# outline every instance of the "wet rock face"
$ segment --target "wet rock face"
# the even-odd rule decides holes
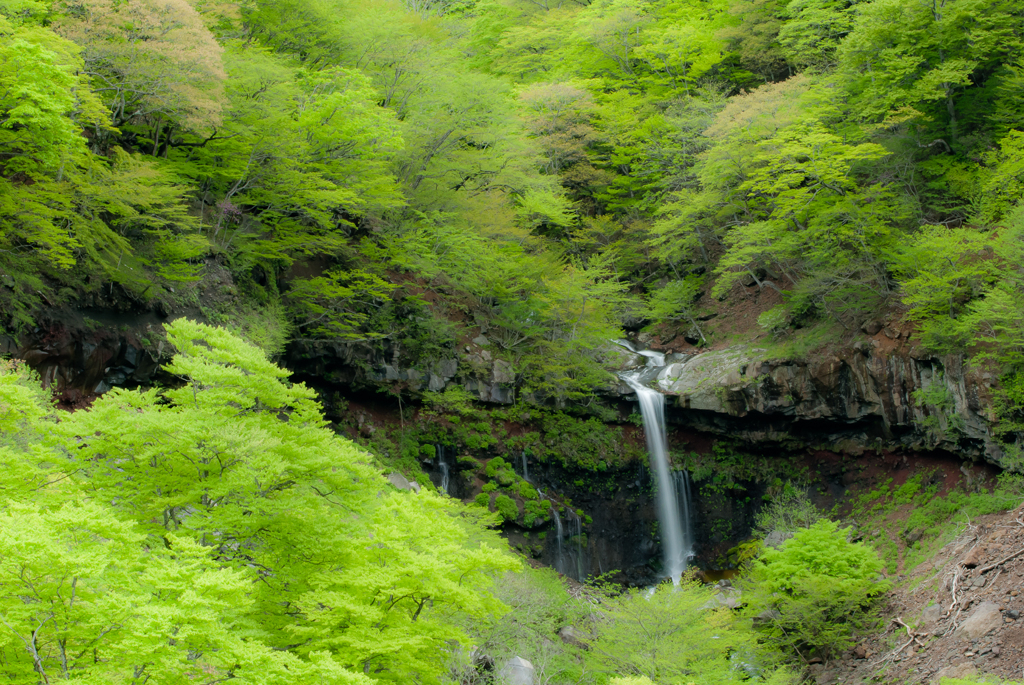
[[[64,323],[49,323],[24,334],[17,339],[7,336],[0,336],[0,355],[25,360],[40,376],[44,386],[52,389],[63,404],[71,407],[80,406],[114,387],[136,387],[149,384],[161,373],[159,351],[151,346],[145,337],[148,330],[146,322],[129,327],[110,320],[92,330]]]
[[[677,397],[674,422],[755,442],[794,439],[804,439],[852,453],[869,449],[940,449],[973,459],[982,458],[998,465],[1004,453],[993,435],[992,375],[980,369],[966,368],[961,356],[925,357],[912,348],[882,352],[862,344],[826,358],[812,361],[775,361],[763,359],[763,350],[741,347],[705,353],[649,371],[650,382],[667,394]],[[934,403],[916,401],[916,391],[925,391]],[[629,388],[619,387],[618,391],[625,395]]]

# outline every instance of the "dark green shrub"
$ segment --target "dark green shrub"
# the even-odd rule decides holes
[[[519,514],[518,506],[512,498],[506,495],[498,495],[495,501],[495,505],[496,509],[505,520],[510,521],[514,521],[518,518]]]
[[[550,507],[548,502],[537,500],[527,500],[525,504],[524,521],[527,526],[533,526],[539,523],[550,519]]]

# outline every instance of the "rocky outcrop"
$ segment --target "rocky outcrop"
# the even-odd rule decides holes
[[[647,383],[676,398],[673,420],[700,430],[708,430],[751,441],[797,441],[854,453],[868,449],[939,449],[999,464],[1004,452],[993,434],[992,374],[966,365],[961,356],[927,356],[918,348],[881,351],[867,344],[861,343],[836,353],[810,360],[781,361],[767,358],[764,349],[736,347],[683,358],[655,369],[644,369]],[[623,395],[633,391],[624,383],[617,390]],[[920,390],[928,397],[923,400],[915,395]]]
[[[92,325],[87,327],[80,321],[59,321],[49,322],[25,333],[18,338],[0,334],[0,355],[25,360],[40,376],[44,386],[52,389],[57,397],[67,406],[78,406],[115,387],[135,387],[149,384],[160,372],[160,358],[163,352],[162,327],[155,317],[150,322],[133,315],[122,316],[107,312],[90,312]]]
[[[533,685],[534,681],[535,670],[530,661],[518,656],[514,656],[498,673],[498,677],[499,681],[508,685]]]
[[[447,358],[419,363],[410,363],[403,360],[398,350],[387,343],[378,344],[362,341],[298,341],[290,345],[284,364],[298,374],[299,379],[315,379],[314,385],[359,386],[399,385],[412,392],[439,392],[454,386],[462,387],[481,401],[500,404],[511,404],[515,396],[515,375],[510,364],[500,359],[494,359],[488,348],[491,344],[481,335],[460,351],[452,350]]]

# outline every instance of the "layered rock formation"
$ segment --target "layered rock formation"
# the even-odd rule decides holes
[[[993,433],[994,413],[992,401],[993,374],[967,365],[961,356],[934,357],[923,353],[920,348],[898,347],[883,351],[869,344],[861,343],[835,353],[810,360],[780,361],[767,358],[763,349],[736,347],[689,356],[671,355],[664,366],[647,370],[645,381],[676,399],[673,419],[681,424],[750,441],[796,441],[854,453],[869,449],[943,449],[971,459],[984,459],[999,465],[1005,455]],[[616,388],[623,395],[633,392],[625,383]]]

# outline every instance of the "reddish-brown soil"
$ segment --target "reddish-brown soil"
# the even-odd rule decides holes
[[[890,620],[879,634],[867,636],[857,648],[828,664],[810,666],[809,671],[818,684],[875,682],[936,683],[941,670],[959,666],[962,672],[1020,680],[1024,671],[1024,507],[1011,512],[983,516],[961,526],[958,535],[932,558],[907,574],[896,576],[897,586],[888,596],[884,614]],[[998,606],[1001,618],[987,634],[970,639],[960,627],[984,601]]]

